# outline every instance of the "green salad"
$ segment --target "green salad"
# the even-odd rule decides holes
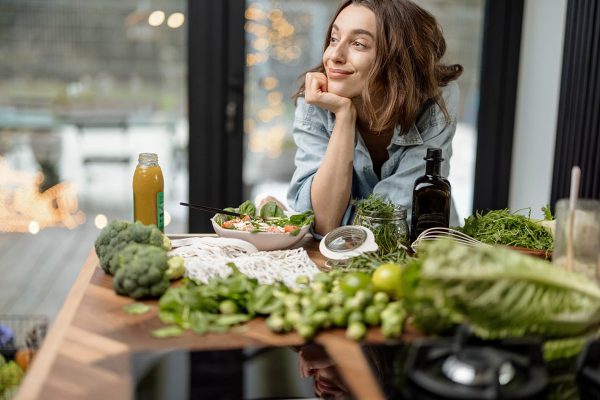
[[[262,206],[258,212],[255,205],[249,199],[236,208],[225,208],[225,210],[237,213],[244,216],[238,217],[222,214],[217,214],[213,220],[223,228],[254,233],[264,232],[273,233],[288,233],[293,236],[298,235],[302,228],[310,224],[314,218],[312,211],[307,211],[303,213],[286,216],[285,212],[275,201],[271,201]]]

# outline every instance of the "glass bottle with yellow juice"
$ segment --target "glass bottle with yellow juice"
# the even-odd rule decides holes
[[[158,163],[158,158],[157,154],[151,153],[140,153],[138,160],[138,164],[135,170],[133,178],[134,214],[134,221],[139,221],[146,225],[153,224],[157,226],[161,231],[164,231],[164,182],[161,168]]]

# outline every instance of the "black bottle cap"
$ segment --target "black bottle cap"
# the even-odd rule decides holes
[[[440,148],[428,148],[427,150],[427,154],[424,160],[429,161],[443,161],[444,159],[442,156],[442,149]]]

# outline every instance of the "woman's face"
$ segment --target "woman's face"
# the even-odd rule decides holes
[[[368,74],[374,63],[376,52],[376,18],[374,13],[364,6],[350,5],[339,13],[332,27],[330,43],[323,55],[323,62],[328,80],[327,91],[349,99],[360,96],[367,81]]]

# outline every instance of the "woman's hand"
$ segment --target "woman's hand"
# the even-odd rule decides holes
[[[339,113],[348,112],[353,116],[355,113],[354,106],[350,99],[328,92],[327,85],[328,80],[326,74],[315,72],[308,72],[305,77],[305,99],[306,103],[316,105],[331,112],[333,112],[337,117]]]

